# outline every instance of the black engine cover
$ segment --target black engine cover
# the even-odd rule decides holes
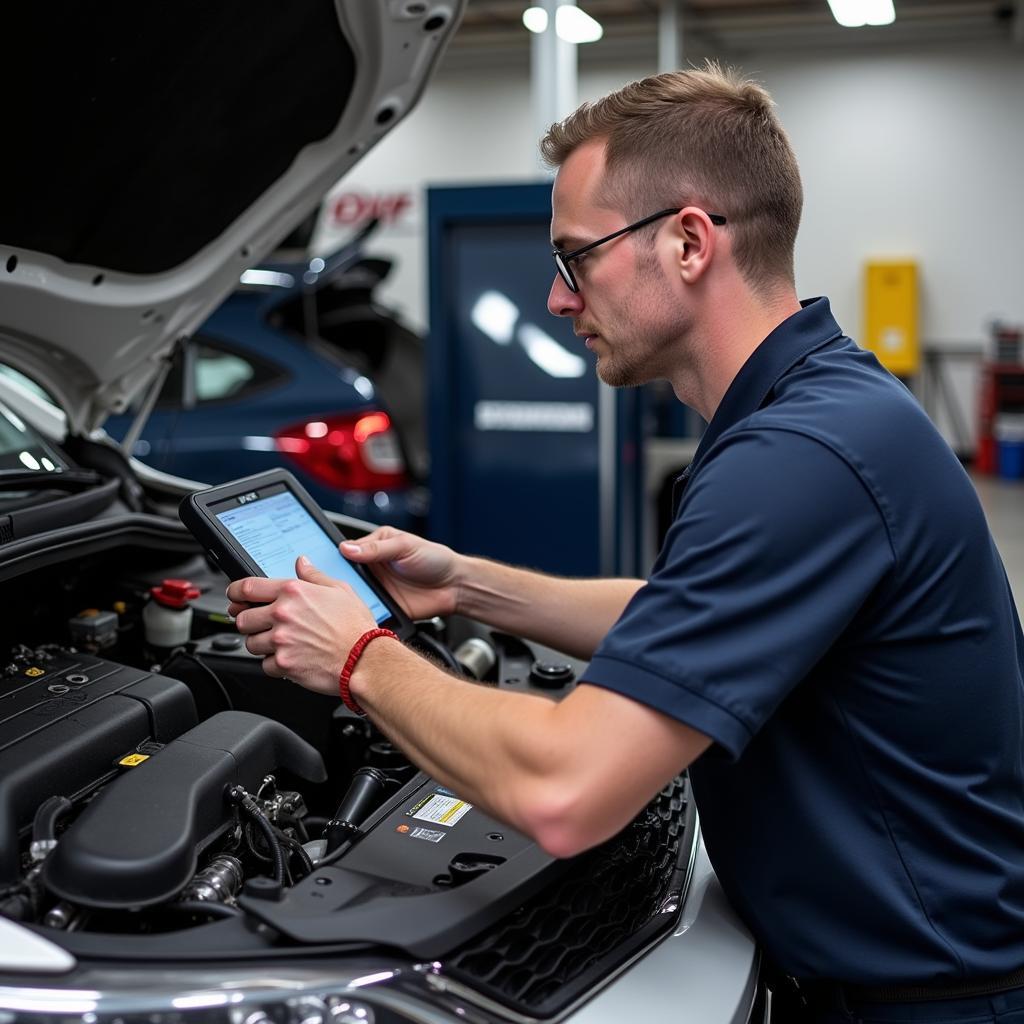
[[[106,787],[65,834],[44,865],[43,878],[50,891],[77,904],[104,909],[138,908],[161,903],[175,896],[194,875],[199,853],[233,825],[234,813],[224,794],[228,787],[238,784],[255,791],[265,775],[282,768],[310,782],[321,782],[327,777],[322,759],[313,748],[280,723],[247,712],[225,711],[195,727]]]
[[[116,772],[117,761],[148,740],[164,744],[196,724],[196,710],[189,689],[178,681],[81,654],[45,651],[10,668],[0,680],[0,884],[14,883],[19,876],[19,830],[27,828],[39,804],[54,794],[73,798],[89,791],[103,778]]]
[[[554,859],[531,840],[466,803],[432,779],[420,775],[368,820],[366,836],[335,866],[320,867],[274,903],[242,896],[242,908],[291,938],[308,943],[358,942],[399,948],[416,957],[436,959],[505,916],[570,863]]]

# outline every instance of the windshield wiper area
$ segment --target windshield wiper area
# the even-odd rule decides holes
[[[35,490],[60,490],[77,492],[99,485],[103,480],[99,473],[88,471],[69,471],[53,472],[17,471],[0,471],[0,492]]]

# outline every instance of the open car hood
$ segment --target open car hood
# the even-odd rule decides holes
[[[173,4],[30,5],[6,26],[3,48],[9,81],[20,84],[4,111],[5,187],[0,193],[0,359],[37,381],[62,405],[71,432],[86,433],[120,410],[157,375],[178,340],[188,336],[238,283],[239,276],[309,214],[328,188],[415,105],[467,0],[310,0],[301,4],[232,0],[216,4],[186,0]]]

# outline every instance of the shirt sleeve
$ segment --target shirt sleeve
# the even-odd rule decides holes
[[[705,733],[735,759],[781,702],[838,640],[869,595],[896,562],[885,521],[863,481],[841,456],[813,438],[785,430],[741,430],[720,439],[689,484],[648,583],[638,591],[599,648],[581,679],[644,703]]]

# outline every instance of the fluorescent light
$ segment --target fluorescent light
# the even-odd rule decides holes
[[[541,34],[546,31],[548,24],[548,15],[546,10],[540,7],[530,7],[524,11],[522,18],[524,26],[530,31],[537,34]]]
[[[597,41],[603,37],[603,28],[598,21],[573,4],[567,3],[557,7],[555,18],[555,29],[559,38],[569,43],[580,44]],[[526,28],[534,33],[541,34],[547,30],[549,22],[547,10],[540,7],[531,7],[524,11],[522,20]]]
[[[895,12],[892,0],[828,0],[834,18],[842,27],[861,27],[867,25],[877,26],[891,24],[895,19]]]
[[[557,8],[555,22],[557,35],[566,42],[580,44],[598,41],[603,37],[603,28],[600,23],[577,6],[569,4],[563,4]]]

